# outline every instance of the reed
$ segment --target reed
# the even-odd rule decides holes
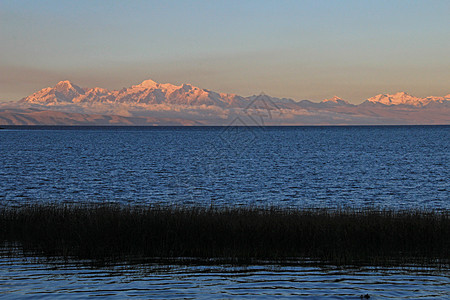
[[[282,261],[307,259],[337,264],[383,264],[393,262],[426,264],[431,263],[450,264],[450,216],[448,212],[421,211],[357,210],[330,210],[262,208],[147,207],[111,205],[82,205],[44,204],[18,207],[0,207],[0,243],[20,245],[25,254],[114,261],[133,258],[148,259],[186,258],[205,259],[216,259],[232,262],[250,262],[256,260]]]

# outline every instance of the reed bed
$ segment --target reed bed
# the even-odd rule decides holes
[[[265,208],[140,207],[113,205],[82,205],[45,204],[17,207],[0,207],[0,243],[19,246],[26,255],[42,255],[46,257],[59,257],[114,261],[133,259],[216,259],[227,262],[275,261],[279,262],[305,259],[337,264],[389,264],[393,262],[421,264],[437,263],[449,266],[450,258],[450,216],[448,212],[421,211],[380,211],[364,209],[332,210]]]

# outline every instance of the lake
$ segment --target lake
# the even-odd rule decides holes
[[[340,268],[329,266],[287,266],[265,265],[241,267],[226,265],[165,265],[151,264],[134,266],[126,265],[118,265],[106,267],[91,267],[86,265],[56,261],[46,263],[18,257],[4,259],[0,259],[0,299],[31,299],[47,297],[66,299],[70,298],[105,297],[117,299],[131,298],[158,299],[213,299],[236,298],[241,299],[266,298],[264,299],[294,297],[304,299],[360,299],[360,295],[370,294],[371,299],[443,299],[449,296],[450,281],[449,272],[417,267],[412,269],[390,268],[358,268],[354,267]]]
[[[450,209],[450,126],[357,126],[349,127],[30,127],[0,130],[1,155],[0,160],[0,195],[2,204],[17,204],[39,201],[62,202],[115,202],[135,204],[198,205],[237,206],[244,205],[311,207],[375,207],[395,209],[423,208],[436,209]]]
[[[0,205],[19,206],[28,203],[54,202],[73,203],[83,202],[191,206],[264,206],[320,208],[357,208],[450,210],[450,126],[255,127],[57,127],[10,127],[0,130]],[[4,251],[0,256],[0,298],[32,298],[44,296],[82,298],[93,296],[124,298],[262,298],[283,297],[357,299],[362,294],[370,294],[372,299],[425,298],[448,298],[450,289],[449,270],[432,267],[347,267],[263,264],[250,266],[161,264],[117,265],[106,267],[92,267],[81,262],[46,261],[18,254],[8,255]]]

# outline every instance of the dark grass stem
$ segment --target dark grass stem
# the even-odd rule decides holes
[[[308,209],[258,208],[148,207],[109,205],[47,205],[43,204],[18,207],[0,207],[0,243],[19,245],[25,254],[51,257],[70,257],[95,260],[120,261],[132,258],[148,259],[161,258],[175,258],[216,259],[233,262],[250,262],[256,260],[285,261],[309,259],[336,264],[370,264],[375,265],[396,263],[415,264],[450,264],[450,217],[448,212],[439,212],[418,210],[402,211],[363,209],[318,210]]]

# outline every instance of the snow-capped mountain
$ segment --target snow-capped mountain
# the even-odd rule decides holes
[[[19,101],[19,103],[41,104],[50,105],[54,105],[60,103],[71,103],[75,102],[74,100],[85,94],[85,90],[77,86],[66,80],[67,81],[62,81],[52,88],[50,87],[45,88]]]
[[[296,101],[292,99],[272,97],[263,93],[258,95],[245,97],[234,94],[219,93],[187,84],[175,85],[168,83],[162,84],[148,79],[139,84],[117,90],[109,90],[97,87],[93,88],[82,88],[67,80],[58,83],[53,87],[48,87],[34,93],[16,102],[0,104],[0,124],[106,124],[134,124],[145,125],[182,124],[225,125],[232,124],[237,117],[243,125],[298,125],[353,124],[450,124],[450,96],[418,98],[403,92],[392,94],[379,94],[358,105],[352,104],[336,96],[317,103],[309,100]]]
[[[234,94],[218,93],[193,86],[189,84],[175,85],[169,83],[161,84],[151,80],[146,80],[139,84],[119,90],[110,91],[99,87],[91,88],[82,88],[67,80],[58,82],[53,88],[48,87],[20,100],[19,103],[52,106],[60,104],[64,105],[76,103],[87,103],[91,104],[98,103],[106,103],[113,104],[122,103],[135,105],[144,104],[164,104],[179,105],[200,106],[237,107],[242,108],[249,104],[256,99],[260,99],[264,98],[272,103],[285,104],[289,107],[303,103],[302,107],[309,106],[313,106],[317,108],[322,108],[334,106],[354,106],[347,101],[337,96],[322,101],[317,103],[307,100],[297,102],[292,99],[286,98],[279,98],[273,97],[263,94],[245,97]],[[412,96],[404,92],[399,92],[395,94],[380,94],[367,99],[367,102],[388,105],[399,105],[424,106],[432,102],[443,103],[450,100],[450,94],[443,97],[436,97],[432,96],[424,98],[420,98]]]
[[[404,92],[399,92],[395,94],[380,94],[370,98],[366,101],[373,103],[378,103],[386,105],[407,105],[414,106],[418,107],[427,105],[431,103],[445,103],[446,101],[450,101],[450,94],[446,96],[442,97],[437,97],[431,96],[424,98],[420,98],[412,96]]]
[[[21,103],[55,105],[59,104],[84,103],[94,104],[97,103],[107,103],[112,104],[123,103],[135,105],[144,104],[159,104],[190,105],[197,106],[201,105],[210,106],[228,107],[245,105],[246,100],[238,95],[218,93],[196,87],[189,84],[183,84],[178,86],[167,83],[162,85],[151,80],[145,80],[140,84],[118,90],[110,91],[100,88],[81,88],[67,80],[59,82],[54,88],[48,87],[18,101]]]
[[[348,101],[344,100],[341,98],[337,96],[334,96],[334,97],[327,99],[324,100],[320,103],[329,106],[353,106]]]

